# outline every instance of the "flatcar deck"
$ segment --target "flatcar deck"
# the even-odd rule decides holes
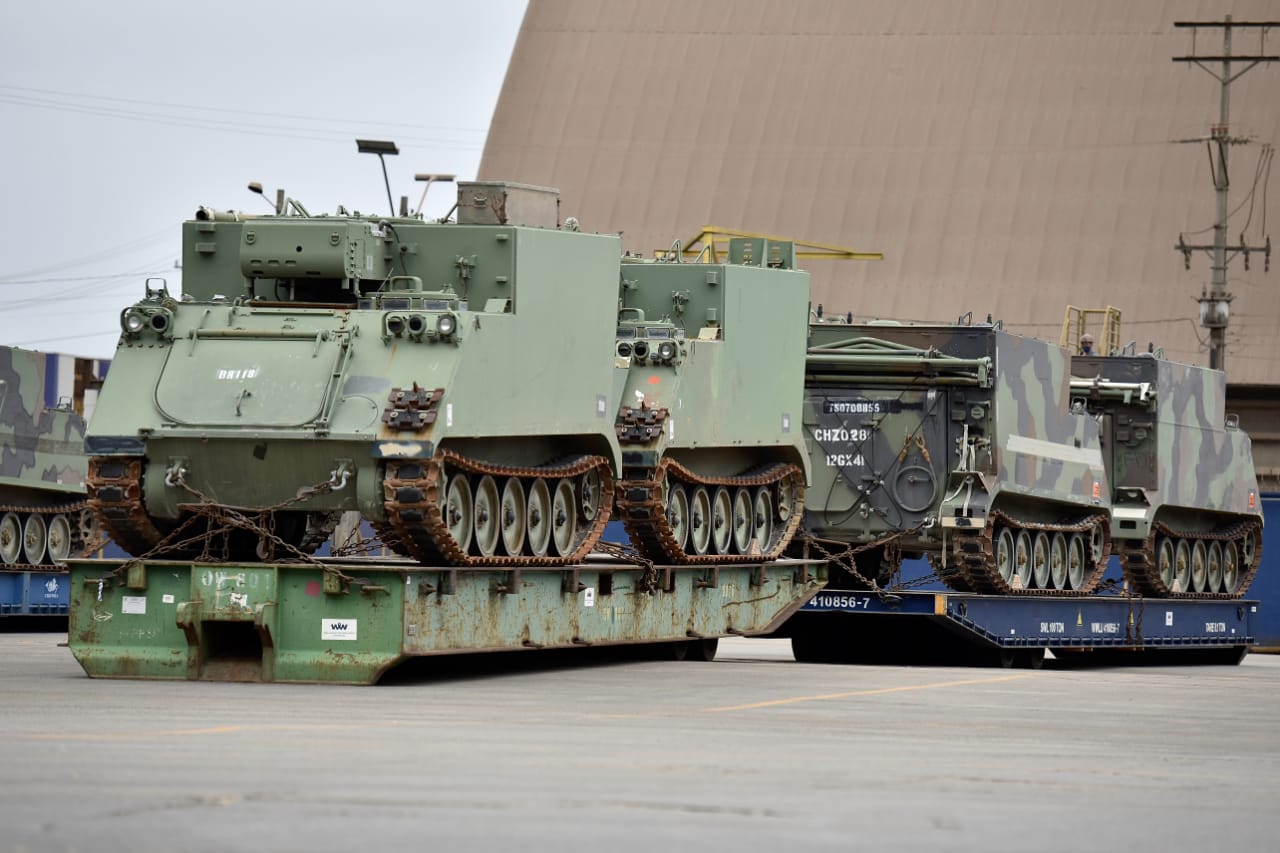
[[[1075,653],[1090,653],[1097,659],[1118,659],[1120,652],[1145,655],[1149,662],[1178,662],[1178,658],[1237,662],[1255,642],[1252,625],[1258,616],[1259,602],[1248,600],[1170,600],[1120,594],[1082,598],[1014,597],[947,592],[869,592],[824,590],[809,600],[778,635],[791,636],[797,659],[815,661],[918,661],[1038,666],[1047,650],[1064,659],[1076,659]]]

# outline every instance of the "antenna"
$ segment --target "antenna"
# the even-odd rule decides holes
[[[391,217],[395,215],[395,208],[391,193],[385,164],[384,155],[398,155],[399,151],[395,143],[391,141],[369,140],[356,139],[358,153],[367,153],[376,154],[379,158],[382,167]]]
[[[453,182],[456,176],[453,174],[420,173],[415,175],[415,181],[426,182],[418,204],[413,216],[421,216],[422,209],[429,186],[434,182]]]

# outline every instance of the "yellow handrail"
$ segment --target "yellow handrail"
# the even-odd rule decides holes
[[[797,248],[796,257],[802,259],[863,260],[884,260],[881,252],[861,252],[851,248],[837,245],[798,240],[782,236],[738,230],[706,224],[692,239],[683,242],[680,252],[683,257],[695,256],[695,262],[720,263],[720,256],[728,250],[721,245],[729,238],[736,237],[763,239],[775,242],[792,242]],[[654,251],[656,257],[670,257],[674,247]]]

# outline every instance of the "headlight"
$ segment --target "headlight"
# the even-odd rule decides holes
[[[436,330],[443,338],[452,335],[456,329],[456,317],[451,314],[441,314],[437,319]]]
[[[398,336],[403,332],[405,325],[405,321],[403,317],[398,315],[388,315],[385,320],[385,327],[388,334],[394,336]]]
[[[647,342],[643,341],[637,341],[634,345],[634,354],[636,358],[642,360],[647,357],[649,350]]]
[[[146,324],[146,317],[142,312],[136,309],[128,309],[122,315],[122,327],[127,334],[136,334],[140,332]]]
[[[416,337],[421,336],[426,330],[426,318],[421,315],[410,315],[407,322],[407,326],[409,334]]]
[[[658,345],[657,352],[658,357],[664,361],[670,361],[676,356],[676,346],[673,342],[665,341]]]
[[[617,346],[617,355],[621,357],[629,357],[632,353],[632,344],[625,342],[620,342]]]

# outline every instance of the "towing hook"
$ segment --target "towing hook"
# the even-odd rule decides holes
[[[336,468],[331,473],[330,479],[326,484],[329,492],[341,491],[347,484],[350,474],[350,469],[345,465]]]
[[[343,463],[331,471],[329,480],[316,486],[303,487],[297,491],[297,499],[304,500],[324,494],[328,494],[342,490],[347,484],[351,474],[351,469],[347,463]]]
[[[330,479],[316,487],[300,490],[300,495],[304,491],[308,497],[340,491],[347,485],[351,472],[348,462],[342,462],[330,472]]]
[[[166,471],[164,482],[167,487],[180,487],[185,486],[185,475],[187,472],[184,466],[180,464],[175,464]]]

